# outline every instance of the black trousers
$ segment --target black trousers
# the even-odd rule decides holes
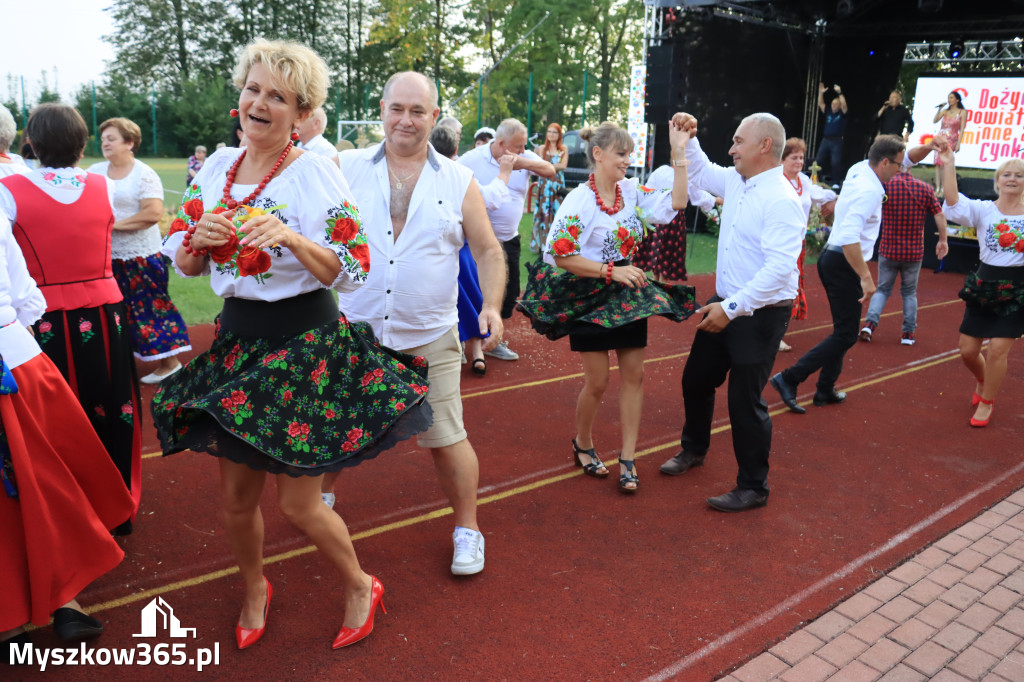
[[[817,265],[820,279],[828,297],[833,323],[833,332],[807,352],[792,366],[782,372],[783,378],[794,386],[804,381],[814,372],[820,370],[817,383],[818,390],[827,392],[833,389],[842,369],[845,354],[857,341],[862,309],[860,299],[863,295],[859,277],[849,264],[843,252],[827,248],[821,252]]]
[[[792,306],[759,309],[751,317],[736,317],[719,333],[697,331],[682,377],[685,421],[682,431],[681,444],[683,451],[703,456],[709,450],[716,390],[728,379],[728,405],[734,451],[738,466],[737,487],[766,493],[772,430],[772,422],[762,393],[770,376],[779,345],[788,327]]]
[[[520,295],[520,276],[521,236],[517,235],[509,240],[500,243],[505,254],[507,267],[507,280],[505,293],[500,313],[503,319],[511,318],[515,308],[516,302]]]

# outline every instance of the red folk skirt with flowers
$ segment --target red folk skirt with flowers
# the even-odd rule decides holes
[[[334,314],[297,333],[273,334],[270,328],[244,330],[225,323],[223,312],[210,350],[192,360],[185,368],[161,383],[152,403],[153,417],[165,455],[185,450],[201,451],[268,472],[293,476],[317,475],[355,465],[430,427],[431,411],[425,400],[428,391],[426,359],[400,353],[377,343],[369,324],[348,322],[328,295]],[[246,305],[284,311],[293,299],[271,303],[248,301]],[[249,311],[244,316],[257,326],[273,320],[275,313],[256,315]]]
[[[18,386],[15,393],[0,394],[0,460],[3,466],[0,494],[0,553],[0,632],[31,622],[43,627],[53,611],[77,596],[87,585],[119,564],[124,554],[109,532],[130,517],[135,506],[119,474],[67,384],[47,356],[41,354],[10,371]]]
[[[133,521],[138,508],[141,491],[141,447],[140,398],[125,305],[122,301],[94,307],[49,311],[33,326],[37,342],[66,380],[134,499]],[[120,532],[130,532],[128,526]]]
[[[798,285],[798,291],[794,301],[791,316],[792,320],[806,320],[808,308],[805,290],[804,269],[804,264],[806,248],[804,247],[801,251],[797,262],[799,274]]]

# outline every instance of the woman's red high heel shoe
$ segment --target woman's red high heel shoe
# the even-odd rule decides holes
[[[269,606],[272,595],[272,587],[268,580],[264,576],[267,592],[267,598],[264,611],[264,623],[262,627],[253,629],[243,628],[240,624],[236,625],[236,641],[239,649],[244,649],[249,647],[261,639],[265,632],[269,610]]]
[[[343,626],[338,633],[332,645],[333,650],[353,644],[368,636],[372,632],[376,606],[379,604],[382,612],[387,613],[382,600],[384,589],[382,584],[375,576],[371,576],[372,581],[370,610],[366,620],[363,625],[357,628],[352,628]]]
[[[980,428],[987,426],[991,419],[992,413],[990,410],[989,417],[984,420],[979,420],[973,417],[970,420],[970,426]],[[979,401],[981,404],[990,405],[990,406],[994,404],[994,400],[988,400],[979,397]]]

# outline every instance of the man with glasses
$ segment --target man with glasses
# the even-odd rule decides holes
[[[805,354],[791,367],[771,377],[770,382],[791,411],[802,414],[807,410],[797,403],[797,387],[813,373],[820,370],[812,403],[817,406],[840,403],[846,399],[846,392],[836,391],[835,384],[841,372],[845,353],[857,342],[863,302],[877,289],[867,263],[871,258],[880,227],[886,183],[904,167],[910,167],[943,142],[941,135],[929,146],[916,147],[907,154],[904,139],[894,135],[880,135],[871,146],[867,159],[852,166],[847,174],[836,206],[834,223],[829,239],[818,260],[817,266],[820,279],[828,297],[833,323],[833,332]]]

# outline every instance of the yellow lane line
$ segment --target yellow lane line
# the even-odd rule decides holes
[[[462,394],[462,400],[478,397],[550,384],[579,378],[584,376],[582,372],[578,372],[549,378],[520,383],[508,386]],[[689,351],[681,353],[651,358],[646,358],[644,362],[646,364],[683,358],[689,355]],[[792,335],[805,333],[829,328],[832,324],[828,323],[790,332],[787,333]],[[918,310],[944,306],[959,302],[960,298],[921,306],[919,306]],[[142,454],[142,459],[156,458],[161,457],[162,453],[158,452]],[[901,313],[901,311],[893,311],[888,313],[884,313],[882,317],[894,316]],[[609,369],[613,371],[618,369],[618,365],[613,365]]]
[[[93,613],[123,606],[190,587],[196,586],[238,573],[238,568],[233,566],[104,602],[90,607],[88,612]],[[351,536],[353,541],[359,540],[444,517],[454,513],[450,506],[355,533]],[[553,476],[478,499],[478,506],[491,503],[526,493],[581,475],[583,471],[576,470]],[[869,379],[845,388],[847,393],[936,366],[958,358],[960,352],[953,350],[936,359],[923,362],[892,373]],[[264,558],[264,564],[273,564],[317,551],[314,545],[306,546]],[[634,456],[639,458],[678,446],[678,438],[674,440],[639,451]],[[712,435],[725,432],[732,428],[728,422],[711,430]],[[789,411],[784,407],[769,413],[773,416]],[[615,459],[605,463],[614,466],[619,461]]]

